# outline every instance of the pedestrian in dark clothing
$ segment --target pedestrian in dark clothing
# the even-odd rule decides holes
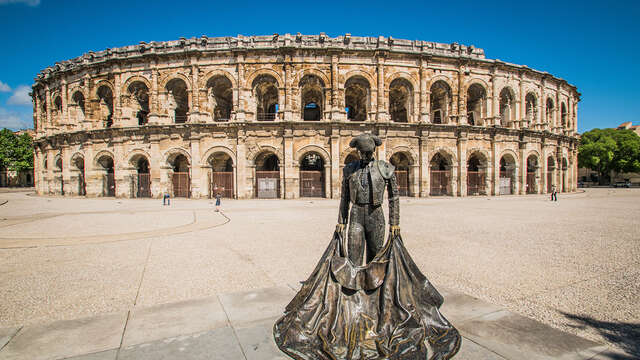
[[[166,205],[170,205],[170,194],[167,192],[165,192],[163,196],[163,206]]]
[[[557,193],[556,186],[554,185],[552,185],[551,197],[551,201],[557,201]]]
[[[221,198],[220,193],[217,193],[216,196],[216,212],[219,212],[220,210],[221,202]]]

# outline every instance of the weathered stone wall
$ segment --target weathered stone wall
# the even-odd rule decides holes
[[[384,139],[377,158],[388,159],[400,152],[407,159],[408,195],[429,196],[433,191],[431,163],[437,153],[447,160],[443,166],[450,174],[448,193],[454,196],[467,196],[470,182],[467,175],[472,157],[483,179],[482,194],[499,195],[501,159],[505,176],[511,177],[513,193],[546,192],[550,183],[565,191],[574,191],[577,183],[577,104],[581,97],[576,88],[563,80],[523,66],[485,59],[483,50],[456,44],[442,44],[384,38],[283,35],[210,39],[206,37],[132,46],[87,54],[43,70],[33,87],[35,142],[35,180],[38,194],[107,196],[107,178],[112,175],[116,197],[137,197],[139,161],[148,161],[152,197],[174,192],[173,175],[181,158],[187,161],[191,197],[211,196],[212,159],[232,159],[233,197],[250,198],[256,195],[256,160],[266,153],[274,154],[279,162],[280,198],[300,197],[301,162],[306,154],[315,153],[323,164],[324,192],[327,197],[339,197],[341,169],[351,150],[348,145],[350,138],[362,132],[372,132]],[[528,167],[536,182],[527,181],[527,159],[534,154],[535,166]]]

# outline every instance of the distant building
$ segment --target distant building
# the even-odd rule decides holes
[[[617,130],[631,130],[633,131],[640,136],[640,125],[632,125],[632,122],[624,122],[617,127]]]
[[[1,165],[0,166],[0,187],[34,187],[34,178],[33,169],[26,170],[22,171],[12,171]],[[33,139],[35,136],[35,132],[31,128],[26,130],[20,130],[13,133],[18,136],[26,133]]]

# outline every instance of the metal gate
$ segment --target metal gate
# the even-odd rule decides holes
[[[483,171],[467,171],[467,195],[486,195],[486,191],[485,172]]]
[[[451,176],[451,172],[447,170],[430,170],[430,195],[435,196],[450,195],[451,190],[450,185]]]
[[[536,194],[536,176],[535,172],[527,172],[526,185],[526,193],[529,194]]]
[[[500,195],[509,195],[513,194],[513,189],[512,185],[513,173],[512,171],[500,171]]]
[[[137,178],[138,176],[137,183],[137,192],[136,196],[139,198],[146,197],[150,198],[151,196],[151,181],[150,174],[146,173],[138,173]]]
[[[190,197],[190,177],[188,172],[174,172],[172,175],[173,197]]]
[[[233,172],[212,172],[210,184],[210,198],[214,198],[219,192],[222,198],[234,198],[234,189]]]
[[[552,192],[553,180],[553,172],[547,172],[547,192],[550,193]]]
[[[103,184],[104,186],[103,191],[103,195],[106,196],[110,197],[114,197],[116,192],[115,185],[116,187],[115,178],[115,177],[113,173],[108,173],[104,176],[104,180]]]
[[[408,171],[406,170],[396,170],[395,172],[397,184],[398,186],[399,196],[409,196],[409,180]]]
[[[280,171],[256,171],[256,177],[255,196],[258,198],[280,198]]]
[[[325,197],[325,193],[324,178],[322,171],[304,171],[300,170],[300,197]]]

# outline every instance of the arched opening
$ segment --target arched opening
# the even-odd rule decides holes
[[[526,189],[526,194],[537,194],[537,189],[536,172],[538,168],[538,161],[536,155],[531,155],[527,158]]]
[[[268,152],[262,152],[255,160],[256,172],[255,180],[256,178],[255,190],[256,188],[255,196],[258,198],[280,198],[280,174],[279,159],[274,153]]]
[[[300,87],[302,111],[302,118],[306,121],[317,121],[322,120],[324,99],[323,93],[325,85],[321,79],[313,75],[305,75],[300,82]]]
[[[547,192],[550,193],[552,192],[552,188],[554,184],[554,174],[556,166],[555,165],[555,161],[553,157],[549,156],[547,159]]]
[[[391,82],[389,92],[389,110],[392,122],[400,122],[407,123],[413,113],[413,88],[410,82],[402,78],[397,78]]]
[[[99,113],[100,119],[105,127],[111,127],[113,124],[113,93],[110,87],[103,85],[98,88],[97,93],[99,105]]]
[[[561,122],[563,129],[567,129],[568,128],[567,119],[567,108],[565,103],[562,103],[561,106]]]
[[[166,91],[168,111],[169,115],[175,123],[184,123],[188,121],[189,103],[188,91],[186,82],[179,78],[174,78],[167,83],[164,90]]]
[[[448,123],[448,116],[451,105],[451,89],[447,83],[442,80],[438,80],[431,86],[430,90],[431,94],[430,99],[430,114],[433,124],[444,124]]]
[[[452,188],[451,184],[452,176],[451,171],[452,163],[449,157],[439,152],[433,156],[430,162],[430,196],[441,196],[452,195]]]
[[[500,120],[501,122],[500,126],[505,127],[509,127],[511,124],[511,122],[514,118],[515,111],[514,96],[513,91],[508,87],[504,87],[500,93],[499,108]]]
[[[77,194],[81,196],[85,196],[86,194],[85,166],[85,162],[82,156],[78,155],[73,157],[71,161],[72,168],[77,174]]]
[[[527,123],[527,126],[531,126],[532,124],[536,123],[537,115],[537,101],[535,95],[532,93],[528,93],[525,98],[525,109],[526,113],[525,115],[525,119]]]
[[[136,197],[141,198],[148,198],[152,197],[151,188],[151,181],[150,168],[149,161],[146,156],[141,155],[137,155],[131,161],[136,169],[136,173],[137,181],[135,186],[136,192]]]
[[[54,168],[54,181],[56,185],[55,188],[59,189],[60,193],[60,195],[64,195],[65,194],[63,177],[63,163],[61,155],[57,155],[55,159]]]
[[[370,98],[370,84],[363,76],[353,76],[346,81],[345,86],[345,109],[347,113],[347,119],[353,121],[366,121],[368,117],[368,113]]]
[[[82,92],[76,90],[72,96],[72,101],[73,105],[71,109],[70,109],[72,113],[70,117],[74,118],[77,122],[81,122],[85,120],[85,98]]]
[[[554,110],[554,103],[552,99],[551,98],[547,98],[546,107],[546,118],[545,120],[548,126],[553,126]]]
[[[136,117],[138,121],[138,125],[144,125],[148,123],[149,105],[149,90],[146,84],[141,81],[135,81],[128,86],[129,99],[132,109],[132,115]]]
[[[218,75],[209,79],[206,84],[207,90],[207,109],[212,116],[213,121],[221,122],[225,122],[230,120],[233,107],[233,91],[231,82],[226,76]]]
[[[467,93],[467,120],[470,125],[482,126],[484,122],[483,120],[486,116],[486,91],[483,86],[477,83],[474,83],[468,88]]]
[[[213,198],[219,193],[221,197],[228,198],[234,198],[234,172],[233,159],[226,152],[217,152],[210,155],[206,162],[211,166],[212,171],[210,175],[209,188],[209,198]]]
[[[487,195],[486,186],[487,183],[486,178],[487,174],[486,170],[487,166],[487,159],[480,153],[476,152],[470,156],[467,162],[467,195],[471,196],[478,195]]]
[[[409,174],[410,166],[410,162],[409,158],[405,153],[401,152],[397,152],[392,155],[389,161],[395,168],[396,181],[398,186],[399,196],[410,196],[410,172]]]
[[[54,97],[53,106],[52,116],[55,120],[55,124],[60,124],[62,120],[62,110],[63,112],[62,100],[61,96],[58,95]]]
[[[190,197],[190,166],[189,162],[187,158],[184,154],[179,153],[169,158],[169,163],[171,167],[173,172],[171,177],[172,181],[173,197],[183,197],[187,198]]]
[[[500,179],[499,177],[500,185],[500,195],[510,195],[515,193],[516,177],[516,161],[513,156],[509,154],[505,154],[500,160]]]
[[[278,85],[277,81],[272,75],[262,74],[255,78],[252,85],[254,96],[256,100],[256,121],[271,121],[275,120],[279,110],[278,101],[279,103]]]
[[[325,197],[325,163],[323,158],[316,152],[307,152],[300,161],[300,197]]]
[[[357,151],[353,151],[346,156],[344,163],[344,165],[346,165],[353,162],[359,161],[360,159],[359,153]]]
[[[114,168],[114,162],[112,157],[105,154],[100,157],[97,161],[98,166],[102,168],[103,172],[103,196],[114,197],[116,193],[116,186]]]

